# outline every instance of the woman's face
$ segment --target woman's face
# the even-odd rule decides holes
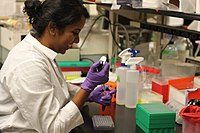
[[[86,19],[83,17],[82,16],[81,20],[73,24],[66,26],[63,33],[61,33],[58,31],[54,39],[54,43],[52,47],[52,49],[58,53],[64,54],[66,51],[67,50],[73,47],[73,43],[74,44],[79,42],[79,34],[85,23]]]

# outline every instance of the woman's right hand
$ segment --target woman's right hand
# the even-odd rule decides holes
[[[105,63],[100,71],[98,71],[98,67],[100,66],[100,62],[98,61],[92,65],[89,70],[86,77],[85,81],[81,84],[81,88],[89,92],[93,91],[96,86],[102,84],[106,83],[109,79],[109,63],[105,62]]]

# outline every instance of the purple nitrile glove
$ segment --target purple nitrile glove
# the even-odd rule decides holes
[[[109,65],[106,61],[105,63],[100,71],[97,70],[100,65],[100,62],[98,61],[92,65],[89,70],[86,77],[85,81],[81,84],[81,88],[89,92],[93,91],[96,86],[102,84],[106,83],[108,81],[109,77]]]
[[[91,102],[95,102],[101,104],[105,106],[110,105],[112,97],[113,96],[111,95],[116,93],[116,89],[111,90],[110,92],[109,87],[110,86],[105,86],[106,87],[106,91],[104,91],[104,86],[101,86],[96,88],[90,93],[90,94],[88,98],[88,101]]]

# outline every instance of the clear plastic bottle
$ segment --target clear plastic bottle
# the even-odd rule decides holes
[[[186,38],[180,37],[175,41],[175,45],[177,49],[178,53],[178,59],[183,62],[185,62],[186,58],[189,57],[193,56],[193,46],[192,42],[188,39]]]
[[[144,60],[144,58],[142,57],[133,57],[129,58],[126,62],[126,65],[130,66],[130,69],[127,71],[126,76],[126,86],[125,103],[125,107],[130,108],[136,108],[137,101],[138,99],[139,87],[140,87],[139,85],[141,81],[139,80],[140,78],[140,74],[139,70],[136,69],[136,64],[138,64]]]
[[[126,76],[127,70],[129,70],[129,68],[128,68],[124,65],[123,67],[123,65],[121,66],[117,68],[116,67],[117,79],[117,88],[116,99],[116,103],[119,105],[123,105],[125,104],[125,100],[126,86]]]
[[[130,108],[135,108],[137,103],[138,97],[139,86],[140,82],[139,77],[140,73],[139,70],[136,69],[136,64],[138,64],[144,60],[144,58],[142,57],[135,57],[135,56],[130,58],[126,61],[126,65],[130,66],[130,68],[126,73],[126,88],[125,107]]]
[[[186,42],[187,40],[186,50],[190,51],[189,52],[189,57],[193,56],[193,48],[194,48],[192,43],[187,37]]]
[[[156,64],[157,59],[156,52],[156,45],[154,41],[153,42],[153,38],[151,42],[149,42],[149,54],[147,58],[146,64],[150,66],[155,66]]]
[[[178,60],[178,51],[176,46],[172,43],[168,44],[167,46],[162,53],[162,59],[165,60]]]
[[[117,88],[116,99],[116,103],[119,105],[125,105],[125,101],[126,85],[126,74],[128,69],[129,71],[129,69],[125,64],[125,63],[131,55],[130,51],[129,53],[130,48],[128,48],[124,50],[119,54],[119,56],[122,60],[121,61],[121,66],[117,68],[116,67],[117,81]]]
[[[125,102],[125,107],[130,108],[136,108],[137,100],[138,100],[139,86],[139,71],[137,70],[131,69],[127,71],[126,80],[126,87]]]

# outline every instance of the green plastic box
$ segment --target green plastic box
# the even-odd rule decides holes
[[[58,64],[60,67],[90,67],[91,65],[92,64],[86,61],[59,61]]]
[[[143,124],[136,120],[137,125],[136,128],[136,133],[174,133],[174,127],[172,128],[157,128],[149,129],[143,125]]]
[[[147,132],[149,130],[157,130],[156,133],[160,133],[158,132],[163,131],[162,133],[164,133],[165,128],[169,133],[171,133],[171,129],[172,131],[175,126],[175,123],[176,113],[168,108],[167,105],[164,104],[160,102],[156,102],[158,103],[139,104],[137,104],[136,109],[136,124],[145,131]]]

